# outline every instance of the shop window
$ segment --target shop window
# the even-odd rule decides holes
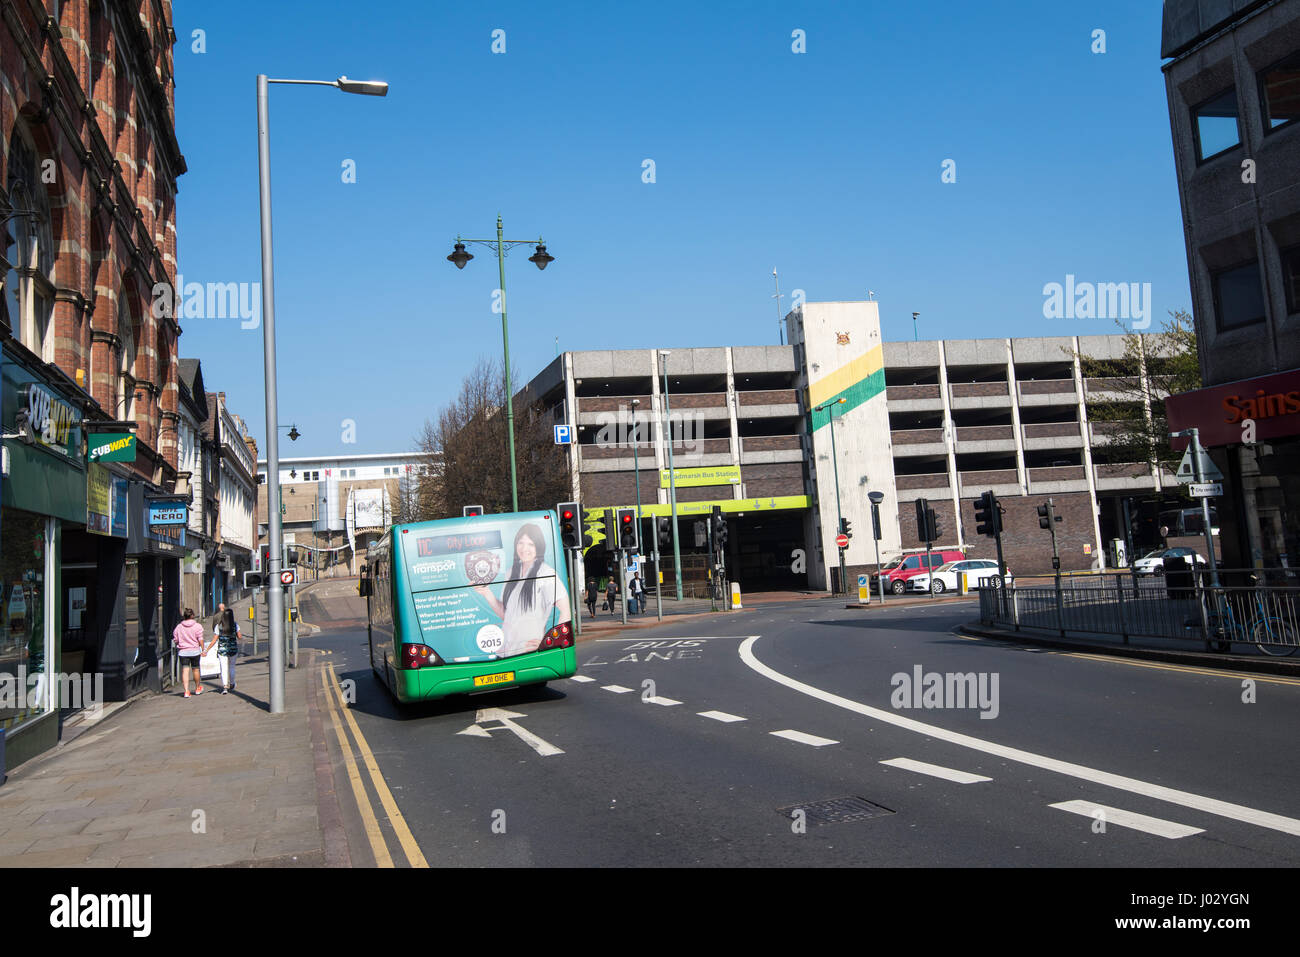
[[[1258,85],[1261,99],[1261,112],[1265,131],[1268,132],[1290,124],[1300,117],[1300,50],[1260,72]]]
[[[1193,109],[1193,125],[1198,161],[1202,162],[1226,152],[1240,144],[1240,135],[1235,87],[1231,87]]]
[[[8,730],[49,710],[50,696],[47,665],[50,653],[53,622],[47,622],[45,593],[49,566],[50,523],[45,517],[4,507],[0,512],[0,580],[3,590],[3,600],[0,604],[0,685],[0,726]]]
[[[1211,274],[1215,311],[1219,332],[1263,322],[1265,318],[1265,307],[1258,260],[1252,260],[1246,263]]]

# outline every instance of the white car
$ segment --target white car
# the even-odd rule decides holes
[[[958,572],[965,572],[968,580],[968,587],[975,588],[985,587],[985,582],[990,587],[999,587],[998,562],[990,560],[967,559],[948,563],[935,570],[933,574],[921,573],[910,578],[907,583],[908,590],[921,592],[931,591],[937,594],[958,590]],[[1009,570],[1005,581],[1008,585],[1012,584],[1014,579]]]
[[[1134,562],[1134,569],[1139,574],[1154,575],[1164,575],[1164,558],[1194,558],[1196,567],[1200,568],[1208,565],[1207,560],[1190,548],[1182,547],[1156,549]]]

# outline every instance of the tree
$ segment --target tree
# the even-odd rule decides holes
[[[1171,313],[1159,332],[1143,334],[1126,330],[1122,357],[1115,359],[1098,359],[1079,355],[1081,374],[1086,378],[1110,378],[1109,389],[1120,397],[1089,400],[1088,415],[1107,440],[1099,447],[1114,462],[1134,463],[1135,476],[1155,463],[1171,473],[1176,468],[1182,454],[1171,449],[1164,399],[1168,396],[1198,389],[1202,385],[1195,331],[1191,315],[1182,310]]]
[[[419,495],[420,509],[428,519],[460,516],[465,505],[482,505],[486,512],[505,512],[511,509],[510,465],[506,439],[505,392],[501,368],[498,362],[481,359],[462,381],[460,391],[416,437],[417,446],[424,454],[441,458],[441,469],[424,482]],[[571,495],[568,457],[565,448],[554,444],[550,426],[552,419],[544,405],[525,390],[514,396],[516,464],[520,510],[551,508]]]

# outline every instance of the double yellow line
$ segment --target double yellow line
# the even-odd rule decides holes
[[[391,856],[340,720],[340,713],[355,740],[359,754],[408,863],[411,868],[427,868],[428,864],[407,825],[377,765],[374,755],[344,701],[336,673],[332,667],[322,665],[320,672],[327,710],[343,756],[350,784],[361,815],[366,835],[379,867],[391,868],[396,866]]]

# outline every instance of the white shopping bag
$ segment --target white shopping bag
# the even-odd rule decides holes
[[[200,666],[200,676],[203,678],[216,677],[221,675],[218,653],[218,643],[214,642],[208,652],[201,657]]]

